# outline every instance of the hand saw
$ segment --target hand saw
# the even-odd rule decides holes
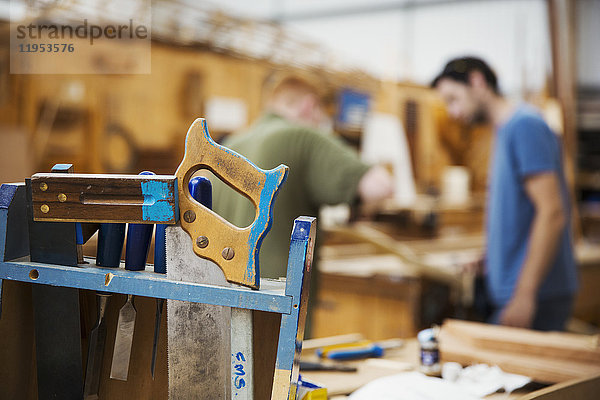
[[[247,159],[231,150],[216,143],[211,139],[204,119],[197,119],[187,132],[184,157],[176,172],[178,183],[180,212],[182,217],[180,222],[182,229],[188,233],[192,240],[194,253],[217,264],[223,270],[227,281],[258,289],[260,280],[259,267],[259,253],[261,242],[270,228],[272,221],[273,202],[280,187],[287,177],[288,167],[282,164],[272,170],[266,171],[259,168]],[[203,169],[208,169],[241,194],[249,198],[256,208],[256,217],[253,223],[245,228],[236,227],[192,198],[189,189],[189,181],[197,171]]]
[[[273,201],[287,174],[287,167],[282,166],[270,171],[262,171],[249,161],[230,150],[218,145],[211,140],[203,120],[197,120],[188,131],[184,158],[177,171],[180,204],[181,226],[167,227],[167,275],[169,279],[223,286],[235,276],[235,281],[253,288],[258,288],[260,279],[258,265],[260,243],[270,228],[272,217]],[[245,391],[238,391],[241,381],[231,381],[235,374],[240,372],[238,362],[232,362],[232,356],[243,349],[247,357],[252,355],[252,312],[248,310],[232,310],[226,307],[187,303],[169,300],[167,304],[169,382],[169,395],[171,399],[228,399],[230,392],[238,398],[252,398],[252,376],[245,376]],[[204,168],[208,169],[238,191],[250,198],[256,208],[256,220],[247,228],[243,229],[232,226],[207,207],[198,207],[198,203],[209,207],[210,184],[199,192],[201,196],[194,198],[188,183],[196,171]],[[247,367],[246,372],[251,373],[253,359],[244,360]],[[204,260],[194,256],[199,254]]]

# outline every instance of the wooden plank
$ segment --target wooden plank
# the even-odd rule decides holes
[[[68,174],[34,174],[31,179],[32,187],[33,215],[35,221],[92,222],[109,222],[160,223],[173,224],[177,222],[179,209],[176,177],[168,175],[118,175]]]
[[[444,362],[451,361],[457,362],[463,365],[469,365],[475,363],[485,363],[491,365],[497,365],[504,371],[528,376],[536,381],[546,383],[555,383],[600,373],[600,364],[596,362],[568,359],[557,357],[555,353],[551,352],[536,354],[530,354],[525,349],[526,345],[522,345],[514,351],[491,349],[472,340],[466,329],[458,333],[446,328],[446,321],[440,332],[440,347],[441,357]],[[543,335],[543,332],[536,332]],[[508,334],[507,339],[512,335]]]
[[[37,381],[35,353],[35,339],[32,294],[30,284],[7,280],[2,282],[2,295],[3,299],[2,314],[0,321],[0,335],[3,339],[0,348],[0,358],[2,362],[0,366],[0,385],[3,398],[29,400],[37,399]]]
[[[586,378],[569,381],[548,387],[523,396],[520,400],[561,400],[584,399],[596,399],[600,391],[600,375],[596,375],[590,378]]]
[[[275,368],[279,328],[281,320],[281,314],[261,311],[254,311],[253,316],[254,334],[253,338],[254,354],[254,399],[269,399],[271,395]]]
[[[304,340],[302,348],[303,354],[309,353],[308,351],[327,346],[357,342],[365,339],[363,335],[358,333],[352,333],[348,334],[340,335]]]
[[[490,350],[549,357],[596,363],[600,364],[600,347],[598,347],[598,335],[593,336],[560,332],[542,332],[525,329],[455,320],[446,320],[444,324],[444,329],[456,337],[460,337],[474,346]]]
[[[406,265],[410,265],[414,272],[420,276],[430,278],[433,280],[447,284],[452,287],[460,290],[463,285],[460,274],[435,265],[428,264],[408,246],[404,243],[396,240],[386,233],[377,229],[370,224],[360,223],[355,223],[351,227],[337,228],[331,228],[329,232],[334,232],[337,236],[369,243],[375,246],[379,250],[393,254],[400,258]]]
[[[577,24],[576,15],[576,2],[565,0],[547,0],[550,31],[550,38],[552,50],[552,64],[554,73],[551,80],[550,95],[555,96],[559,99],[562,109],[564,131],[562,139],[564,147],[564,167],[571,203],[577,205],[574,190],[577,173],[577,134],[577,70],[576,65],[577,61],[576,28]],[[577,207],[573,207],[571,221],[574,236],[577,240],[581,235],[581,230]]]

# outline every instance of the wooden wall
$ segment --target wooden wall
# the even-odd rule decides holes
[[[153,41],[151,56],[151,74],[123,75],[112,74],[68,75],[9,75],[5,68],[0,73],[7,81],[5,93],[8,100],[0,103],[0,125],[18,127],[26,132],[37,171],[49,170],[55,162],[73,162],[77,172],[110,172],[135,173],[142,169],[152,169],[159,173],[173,173],[183,156],[184,139],[189,127],[195,118],[204,117],[206,100],[212,97],[222,97],[240,99],[246,106],[248,125],[261,114],[261,93],[264,80],[276,71],[284,70],[300,72],[298,68],[277,66],[265,61],[236,57],[199,48],[182,47]],[[339,86],[353,82],[343,77],[319,72],[330,85]],[[217,139],[230,132],[211,129],[211,123],[207,120],[212,136]],[[7,61],[8,54],[0,53],[0,59]]]

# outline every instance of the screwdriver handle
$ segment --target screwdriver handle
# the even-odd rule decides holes
[[[362,347],[352,347],[344,349],[342,348],[329,351],[324,357],[328,358],[328,359],[341,361],[346,360],[354,360],[367,358],[380,357],[383,355],[384,351],[382,347],[376,344],[372,344]]]
[[[155,239],[154,260],[154,272],[157,273],[166,274],[166,224],[157,224],[156,227]]]
[[[119,268],[121,257],[125,234],[125,223],[102,223],[99,228],[98,235],[98,240],[96,261],[96,265],[104,267]]]
[[[154,228],[154,224],[138,224],[130,223],[128,225],[126,245],[125,264],[125,270],[138,271],[145,269],[149,248]],[[143,171],[138,175],[154,175],[154,173],[149,171]]]
[[[207,208],[212,210],[212,188],[210,180],[204,177],[195,177],[190,180],[189,185],[189,190],[192,198]]]

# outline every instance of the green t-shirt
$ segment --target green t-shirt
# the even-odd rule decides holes
[[[357,187],[360,179],[369,167],[361,162],[356,153],[337,138],[323,134],[316,130],[292,123],[275,114],[270,113],[263,116],[244,133],[230,137],[222,144],[246,157],[262,169],[272,169],[283,163],[289,167],[288,177],[275,200],[273,225],[271,230],[263,241],[260,253],[260,277],[277,278],[286,276],[290,237],[294,219],[300,216],[317,216],[320,206],[327,204],[352,203],[357,196]],[[228,190],[222,181],[213,182],[213,210],[238,227],[245,227],[251,224],[255,217],[255,210],[250,201]]]

